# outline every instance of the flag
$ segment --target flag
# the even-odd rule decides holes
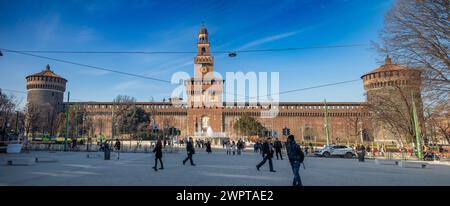
[[[326,141],[326,145],[329,145],[329,135],[328,122],[327,115],[328,117],[327,110],[326,99],[324,99],[325,117],[325,127]]]
[[[419,128],[420,127],[418,119],[416,107],[414,99],[414,95],[412,92],[412,99],[413,119],[415,130],[416,141],[417,147],[417,154],[419,159],[422,159],[422,142],[420,133]]]

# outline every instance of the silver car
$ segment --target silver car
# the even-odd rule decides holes
[[[339,156],[347,158],[351,158],[356,155],[352,148],[344,145],[325,145],[322,149],[315,152],[315,155],[318,156],[324,157]]]

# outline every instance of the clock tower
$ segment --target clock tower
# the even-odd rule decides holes
[[[213,71],[214,58],[210,52],[210,43],[208,37],[208,32],[205,26],[202,24],[198,35],[197,50],[197,54],[194,58],[194,77],[190,79],[185,81],[186,90],[188,98],[188,105],[191,107],[222,107],[222,102],[223,80],[214,76]]]
[[[211,56],[210,51],[210,43],[208,37],[208,32],[205,26],[202,24],[198,35],[197,50],[197,55],[194,59],[195,68],[195,72],[194,76],[195,78],[204,79],[212,79],[213,77],[212,73],[213,71],[214,58]]]
[[[198,35],[197,50],[197,54],[194,58],[194,75],[192,78],[185,80],[185,84],[188,104],[187,116],[188,126],[188,134],[194,134],[195,137],[204,137],[208,131],[211,133],[223,132],[223,120],[222,109],[223,105],[222,98],[224,80],[214,76],[213,71],[214,58],[211,54],[210,49],[210,44],[206,27],[202,24]]]

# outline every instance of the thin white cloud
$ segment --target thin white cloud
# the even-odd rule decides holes
[[[297,30],[283,33],[269,36],[255,40],[245,44],[236,50],[242,50],[251,48],[256,46],[275,41],[279,40],[296,35],[302,33],[317,29],[317,28],[322,27],[323,24],[324,26],[324,23],[319,23],[321,24],[318,24],[310,26]]]
[[[150,69],[147,71],[143,73],[143,75],[150,76],[159,76],[157,75],[172,73],[180,71],[186,71],[182,69],[185,68],[190,65],[193,65],[193,56],[192,58],[188,58],[182,59],[184,61],[166,61],[160,65],[157,66],[156,69]]]
[[[252,41],[244,45],[237,50],[240,50],[247,49],[253,47],[267,43],[275,41],[282,39],[298,34],[301,31],[291,31],[293,32],[288,32],[274,35],[266,37]]]
[[[116,10],[120,8],[120,6],[119,1],[111,0],[103,0],[99,1],[93,1],[89,2],[83,1],[79,1],[80,4],[84,5],[84,9],[86,12],[95,13],[101,11]]]
[[[96,35],[96,33],[94,29],[86,27],[84,27],[79,30],[77,35],[74,37],[74,41],[79,43],[88,42],[94,39]]]
[[[125,81],[118,84],[113,87],[114,91],[119,92],[126,91],[130,89],[135,88],[139,85],[139,81],[135,80],[130,80],[132,81]]]
[[[170,93],[170,92],[172,88],[170,85],[152,82],[137,80],[126,80],[128,81],[124,81],[117,84],[112,88],[114,92],[126,92],[128,93],[132,91],[136,92],[137,91],[152,91],[152,94],[156,95],[157,94],[165,94]]]
[[[88,69],[90,70],[81,69],[76,71],[78,72],[76,73],[83,75],[97,76],[101,76],[112,73],[110,71],[100,70]]]
[[[50,41],[54,40],[60,26],[60,16],[57,14],[52,14],[54,15],[49,15],[35,22],[34,25],[36,37],[37,37],[39,42],[44,44]]]

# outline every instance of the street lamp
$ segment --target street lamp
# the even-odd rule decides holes
[[[236,57],[237,55],[237,53],[235,52],[229,52],[228,56],[231,57]]]

